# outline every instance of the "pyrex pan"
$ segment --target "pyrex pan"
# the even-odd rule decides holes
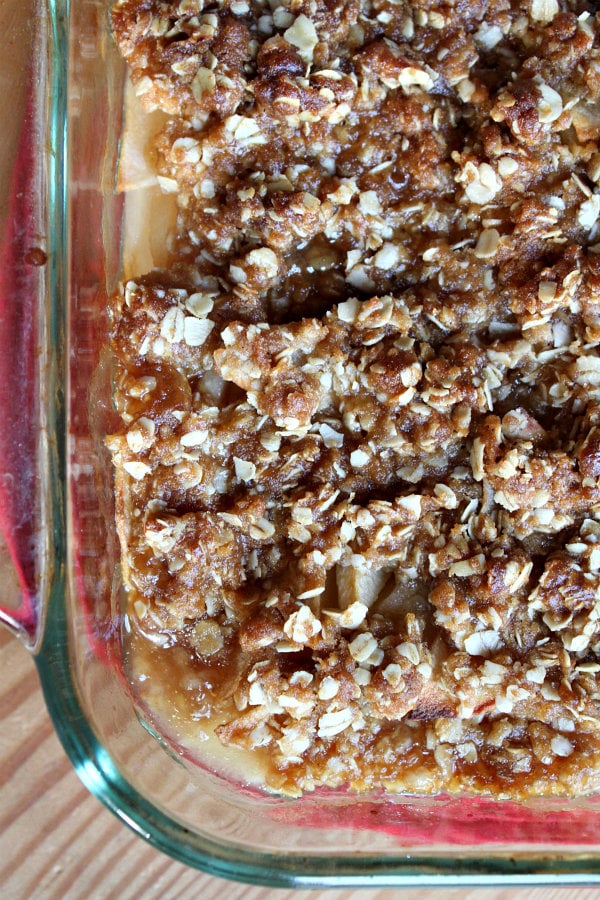
[[[387,797],[318,792],[298,800],[273,797],[219,776],[166,749],[136,715],[121,669],[119,557],[113,521],[111,468],[101,437],[112,428],[109,370],[105,359],[106,297],[118,280],[123,200],[115,188],[125,71],[108,34],[108,0],[4,0],[0,17],[7,31],[0,71],[1,148],[0,189],[0,573],[1,620],[32,650],[54,725],[83,783],[122,821],[161,850],[190,865],[221,876],[275,886],[432,885],[523,883],[600,884],[600,804],[598,798],[521,804],[478,799]]]

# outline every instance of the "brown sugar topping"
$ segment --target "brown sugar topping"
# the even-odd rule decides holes
[[[108,438],[116,469],[117,517],[123,553],[132,676],[143,702],[200,746],[199,729],[260,759],[264,785],[292,795],[321,786],[428,793],[466,791],[505,797],[584,794],[600,786],[600,227],[600,16],[586,0],[497,0],[464,4],[393,0],[264,0],[123,0],[112,8],[112,29],[142,104],[167,115],[152,144],[158,184],[178,207],[169,267],[135,275],[110,300],[111,334],[121,432]]]

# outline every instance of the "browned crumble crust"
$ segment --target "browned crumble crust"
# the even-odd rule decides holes
[[[155,144],[161,188],[177,196],[178,224],[172,248],[177,265],[125,283],[110,302],[117,402],[125,427],[108,441],[116,465],[118,514],[133,652],[149,691],[190,723],[212,723],[223,743],[253,751],[262,761],[266,786],[294,795],[321,785],[421,793],[469,791],[504,797],[583,794],[600,787],[600,242],[600,17],[585,0],[493,0],[488,2],[261,0],[122,0],[112,9],[113,32],[143,103],[170,115]]]

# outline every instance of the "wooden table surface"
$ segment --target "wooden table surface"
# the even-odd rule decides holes
[[[0,897],[4,900],[179,900],[267,900],[313,900],[322,896],[327,900],[386,900],[401,895],[402,900],[526,900],[600,900],[600,888],[479,889],[429,890],[360,890],[298,891],[269,889],[228,883],[190,869],[158,852],[127,829],[81,785],[54,733],[43,700],[33,661],[19,642],[0,627]]]

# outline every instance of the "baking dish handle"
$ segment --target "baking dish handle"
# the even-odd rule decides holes
[[[0,620],[35,650],[41,635],[46,594],[52,579],[53,558],[51,539],[55,506],[50,497],[57,470],[52,422],[56,412],[56,349],[53,345],[56,312],[53,308],[51,267],[55,264],[48,246],[49,218],[53,203],[50,191],[56,159],[52,139],[52,78],[55,42],[53,37],[54,13],[44,0],[5,0],[0,6],[0,26],[3,34],[11,34],[10,51],[0,57],[0,289]]]

